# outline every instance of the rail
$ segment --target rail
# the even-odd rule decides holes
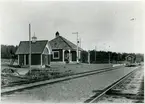
[[[104,89],[100,91],[97,92],[99,93],[97,93],[93,96],[85,101],[83,102],[86,103],[92,103],[96,102],[94,103],[98,102],[99,99],[110,90],[122,82],[129,77],[135,72],[137,71],[138,67],[136,68],[132,71],[126,75],[115,82]]]

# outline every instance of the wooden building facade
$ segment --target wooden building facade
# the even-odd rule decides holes
[[[76,45],[63,37],[59,35],[59,32],[56,32],[55,37],[55,38],[50,41],[50,43],[52,50],[51,61],[54,62],[67,62],[69,63],[78,61],[77,60],[77,45]],[[79,47],[78,48],[79,53],[78,57],[79,59],[81,58],[81,54],[80,54],[83,49]]]
[[[42,67],[46,65],[50,65],[51,58],[51,54],[52,52],[51,47],[48,40],[42,40],[38,41],[31,41],[31,66],[36,66],[40,67],[38,66]],[[29,41],[21,41],[17,50],[15,54],[18,55],[18,64],[21,66],[29,66],[29,47],[30,49],[29,45]]]

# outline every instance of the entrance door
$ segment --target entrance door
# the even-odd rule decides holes
[[[26,65],[29,65],[29,55],[27,53],[26,58]]]
[[[72,61],[76,61],[77,56],[76,51],[72,51]]]
[[[64,58],[66,63],[69,63],[69,52],[67,51],[65,51]]]
[[[24,65],[24,55],[22,54],[23,55],[19,55],[19,65],[22,66]]]

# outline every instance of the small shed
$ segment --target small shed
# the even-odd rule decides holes
[[[38,66],[42,67],[48,65],[50,65],[51,58],[51,54],[52,52],[51,47],[48,40],[37,40],[33,41],[32,39],[31,44],[31,66]],[[29,66],[29,54],[30,56],[29,52],[30,48],[29,45],[29,41],[21,41],[17,50],[15,54],[18,55],[18,64],[21,66]]]
[[[135,57],[133,55],[129,55],[125,57],[127,59],[125,60],[131,63],[134,63],[135,61]]]

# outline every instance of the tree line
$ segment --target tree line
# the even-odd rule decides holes
[[[135,60],[144,61],[144,56],[143,54],[127,53],[121,53],[113,52],[99,51],[91,50],[89,51],[90,55],[90,63],[109,63],[109,56],[110,58],[110,62],[113,63],[119,63],[126,60],[125,58],[126,56],[131,55],[135,57]],[[16,58],[18,57],[15,55],[16,49],[17,51],[18,46],[8,45],[1,45],[1,58],[7,59]],[[88,61],[88,52],[86,51],[82,51],[81,54],[80,62],[81,60],[83,63],[87,63]]]
[[[109,60],[110,58],[110,62],[113,63],[121,63],[126,60],[126,56],[130,55],[134,56],[134,61],[139,62],[144,61],[144,56],[143,54],[139,54],[138,52],[138,54],[132,53],[121,53],[113,52],[107,51],[109,52],[103,51],[99,51],[91,50],[89,51],[90,55],[90,63],[109,63]],[[88,52],[86,51],[82,51],[81,53],[81,57],[80,61],[87,63],[88,61]]]
[[[1,58],[6,59],[17,58],[17,56],[15,55],[16,49],[17,51],[18,46],[8,45],[1,45]]]

